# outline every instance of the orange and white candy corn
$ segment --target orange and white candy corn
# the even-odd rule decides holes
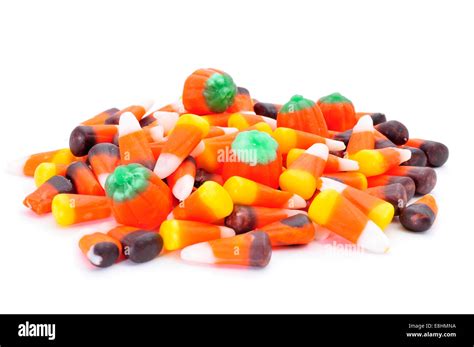
[[[368,177],[383,174],[393,168],[398,166],[411,158],[411,151],[407,149],[393,148],[383,148],[381,149],[367,149],[361,150],[351,156],[351,158],[359,163],[359,171]]]
[[[354,154],[361,150],[368,149],[374,149],[375,145],[374,129],[373,125],[373,121],[370,115],[364,115],[359,119],[357,123],[354,127],[352,133],[347,146],[347,154],[349,158]]]
[[[178,204],[170,214],[167,219],[191,220],[209,223],[214,223],[228,216],[233,211],[233,203],[231,198],[227,191],[222,186],[215,182],[211,181],[208,181],[203,184],[186,199]]]
[[[188,156],[180,165],[175,172],[168,176],[167,182],[173,194],[177,199],[181,201],[186,199],[192,192],[194,185],[196,173],[196,163],[194,157]]]
[[[324,144],[316,143],[309,148],[284,171],[280,176],[279,182],[282,190],[296,194],[300,196],[304,199],[308,199],[312,197],[317,187],[317,179],[322,175],[329,154],[328,147]]]
[[[121,115],[119,125],[119,137],[118,139],[122,165],[126,165],[132,163],[136,163],[141,164],[149,169],[153,169],[155,162],[154,156],[144,132],[140,126],[134,114],[130,112],[126,112]]]
[[[211,264],[219,264],[245,266],[260,267],[265,267],[270,261],[272,252],[270,238],[265,232],[256,231],[243,234],[228,238],[226,238],[200,243],[184,248],[181,252],[181,258],[186,261]]]
[[[228,227],[211,224],[192,221],[176,220],[167,220],[162,223],[160,227],[160,235],[162,236],[164,244],[164,248],[169,251],[172,251],[183,248],[190,245],[198,243],[222,238],[226,238],[235,236],[234,230]]]
[[[365,192],[331,179],[323,177],[320,179],[321,184],[319,190],[323,191],[331,189],[338,191],[343,196],[353,203],[356,206],[383,230],[389,225],[393,218],[395,210],[392,204],[369,194]]]
[[[279,208],[300,209],[306,207],[306,201],[301,197],[296,194],[284,191],[281,191],[239,176],[232,176],[225,182],[224,187],[232,198],[234,204],[256,206]]]
[[[180,117],[170,134],[162,149],[155,166],[154,172],[162,179],[167,177],[175,171],[186,157],[192,153],[209,131],[209,124],[199,116],[191,114],[185,114]]]
[[[375,253],[385,253],[389,248],[389,241],[387,237],[380,228],[352,203],[338,192],[333,189],[328,189],[318,194],[314,199],[309,209],[308,215],[313,221],[339,235],[351,242],[356,244],[362,248]]]

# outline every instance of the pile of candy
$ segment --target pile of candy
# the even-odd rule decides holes
[[[436,219],[437,207],[434,197],[429,194],[436,184],[435,167],[443,165],[448,157],[448,147],[438,142],[409,138],[407,127],[396,121],[386,121],[384,113],[355,112],[352,102],[337,92],[314,102],[296,94],[284,105],[259,102],[251,98],[247,89],[236,86],[230,75],[215,69],[198,69],[186,79],[181,100],[148,113],[150,105],[133,105],[121,110],[109,109],[83,122],[71,132],[69,148],[31,155],[23,164],[23,175],[34,177],[38,189],[25,198],[24,205],[37,214],[52,213],[58,224],[64,226],[107,218],[113,215],[118,225],[106,233],[98,232],[82,237],[78,246],[94,266],[106,267],[125,259],[139,263],[148,261],[160,254],[181,249],[181,259],[197,262],[263,267],[269,263],[273,248],[291,245],[303,245],[335,235],[370,252],[385,253],[389,247],[389,240],[383,231],[396,216],[406,229],[416,232],[428,230]],[[407,206],[415,194],[424,196]]]

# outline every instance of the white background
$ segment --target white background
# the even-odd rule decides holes
[[[332,1],[320,4],[313,1],[167,1],[165,5],[155,1],[80,1],[2,1],[0,7],[0,50],[1,172],[0,289],[0,313],[53,313],[274,312],[341,313],[474,313],[472,197],[473,73],[473,8],[468,1],[392,1]],[[425,234],[410,234],[394,223],[387,232],[393,246],[387,255],[337,253],[315,243],[305,247],[275,251],[268,267],[261,270],[219,268],[182,263],[177,256],[165,256],[143,265],[123,263],[104,270],[90,269],[78,249],[77,242],[86,232],[107,230],[107,225],[92,224],[70,228],[58,228],[50,216],[37,218],[20,204],[25,195],[34,189],[33,180],[4,174],[9,162],[27,154],[66,146],[70,132],[77,123],[109,107],[124,107],[141,99],[153,97],[160,106],[179,98],[185,77],[200,66],[220,68],[231,74],[238,85],[247,87],[253,96],[263,101],[284,102],[296,92],[313,99],[338,91],[349,97],[359,111],[385,112],[389,118],[405,122],[413,136],[442,141],[450,147],[451,155],[447,165],[437,171],[439,181],[434,193],[438,200],[440,212],[435,226]]]

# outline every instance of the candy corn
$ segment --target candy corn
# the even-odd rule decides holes
[[[328,156],[328,147],[323,144],[314,144],[307,150],[280,175],[279,183],[282,190],[296,194],[300,196],[304,199],[310,199],[316,190],[318,176],[319,178],[323,172]]]
[[[226,127],[214,126],[210,126],[210,129],[207,135],[206,134],[206,138],[215,137],[230,134],[236,133],[240,130],[239,129],[232,127]]]
[[[406,190],[404,186],[400,183],[396,183],[383,186],[379,186],[366,189],[365,192],[371,195],[381,199],[390,203],[394,208],[394,216],[399,215],[400,209],[403,209],[406,205],[408,200]]]
[[[63,149],[55,150],[51,151],[38,153],[31,155],[27,158],[21,163],[21,172],[26,176],[34,176],[34,173],[38,165],[45,162],[57,164],[61,164],[68,165],[74,161],[78,160],[78,158],[74,156],[69,148],[65,148]]]
[[[118,259],[122,251],[122,247],[119,241],[103,233],[96,232],[82,237],[79,242],[79,246],[82,252],[90,262],[92,265],[104,268],[113,265]]]
[[[209,181],[213,181],[221,185],[225,184],[224,183],[222,176],[217,174],[210,173],[206,171],[203,169],[197,169],[195,178],[194,185],[195,188],[199,188],[204,182]]]
[[[223,187],[217,183],[212,181],[208,181],[203,184],[186,199],[177,206],[168,217],[168,219],[190,220],[211,223],[216,222],[228,216],[232,212],[233,204],[231,197]]]
[[[156,111],[151,114],[141,119],[139,123],[142,128],[149,126],[160,125],[163,129],[164,135],[168,135],[170,131],[174,128],[179,117],[179,113],[175,112]]]
[[[230,153],[232,143],[237,135],[237,133],[234,133],[216,137],[208,138],[203,140],[204,146],[204,151],[196,157],[197,166],[206,170],[207,172],[220,174],[222,171],[223,165],[226,158]]]
[[[421,150],[417,148],[413,147],[406,146],[402,146],[401,148],[409,150],[411,153],[411,158],[400,165],[407,166],[417,166],[422,167],[427,166],[427,158],[425,153]]]
[[[401,176],[410,177],[415,183],[416,189],[416,193],[423,195],[430,193],[434,188],[436,184],[437,180],[437,176],[435,170],[429,167],[400,166],[393,168],[387,172],[387,175]]]
[[[227,109],[227,112],[247,112],[252,111],[253,113],[253,104],[252,99],[249,92],[246,88],[241,87],[237,87],[237,92],[235,96],[233,104]]]
[[[392,220],[394,215],[394,207],[389,203],[365,192],[331,179],[323,177],[320,180],[321,183],[319,188],[322,192],[330,189],[335,190],[353,204],[382,229],[385,229]]]
[[[375,176],[367,178],[367,186],[371,188],[379,186],[384,186],[399,183],[403,185],[406,191],[407,195],[407,200],[410,200],[414,196],[416,188],[415,183],[410,177],[396,176],[382,175],[378,175],[380,176]]]
[[[241,113],[234,113],[229,117],[227,126],[236,128],[239,130],[243,130],[247,129],[251,126],[261,122],[267,123],[273,130],[276,128],[276,120],[272,118],[267,117],[258,115],[247,114]]]
[[[387,251],[389,247],[389,242],[387,238],[380,228],[347,199],[335,190],[329,189],[318,194],[313,201],[308,212],[310,218],[318,224],[323,226],[335,233],[365,249],[377,253],[383,253]]]
[[[71,133],[69,140],[69,146],[71,151],[74,155],[79,157],[86,155],[92,146],[99,143],[113,143],[114,136],[116,135],[118,129],[116,125],[99,125],[85,126],[81,125],[76,127]]]
[[[119,241],[122,246],[122,252],[125,257],[135,263],[141,263],[149,261],[159,255],[163,247],[163,240],[160,234],[154,231],[146,230],[125,226],[118,226],[108,231],[107,235]]]
[[[62,176],[53,176],[46,181],[37,188],[34,192],[30,194],[24,199],[23,204],[29,208],[37,214],[42,214],[46,213],[51,212],[51,207],[53,198],[57,195],[61,193],[74,193],[74,188],[72,184],[69,180]]]
[[[414,203],[410,205],[401,211],[400,216],[400,221],[403,226],[407,229],[411,231],[419,232],[428,230],[432,225],[435,221],[438,210],[437,206],[436,201],[432,195],[425,195]]]
[[[253,109],[256,114],[259,115],[271,118],[276,119],[279,111],[281,109],[282,105],[269,103],[259,102],[258,102],[254,104]]]
[[[193,189],[196,173],[196,163],[194,157],[188,156],[180,165],[173,174],[172,174],[167,178],[167,182],[173,194],[177,199],[181,201],[186,199],[191,193]]]
[[[267,225],[258,229],[259,231],[263,231],[268,234],[272,247],[281,246],[296,245],[307,244],[314,240],[315,236],[315,226],[308,216],[304,214],[298,214]]]
[[[235,205],[231,214],[225,218],[225,225],[233,229],[238,235],[255,229],[258,229],[266,225],[301,213],[306,214],[305,212],[297,210],[284,209],[253,206]]]
[[[359,163],[359,171],[367,176],[374,176],[386,173],[389,169],[396,167],[411,158],[411,153],[409,150],[396,148],[382,148],[384,149],[364,150],[359,151],[351,156],[351,158]]]
[[[171,251],[183,248],[190,245],[198,243],[222,238],[226,238],[235,236],[234,230],[228,227],[192,221],[176,220],[169,220],[164,222],[163,222],[160,228],[160,234],[163,238],[164,242],[164,246],[166,250]]]
[[[384,135],[374,128],[375,146],[376,149],[380,149],[390,147],[396,147],[396,144],[395,144]]]
[[[387,120],[385,114],[381,113],[377,113],[361,112],[356,112],[355,115],[356,120],[358,120],[363,116],[369,114],[373,121],[374,126],[375,125],[388,121]]]
[[[105,183],[107,178],[115,169],[119,165],[120,161],[120,152],[118,147],[113,144],[104,143],[102,144],[97,144],[91,148],[88,154],[88,160],[92,170],[97,179],[102,187],[105,188]]]
[[[57,194],[52,201],[52,213],[57,223],[62,226],[66,226],[83,222],[107,218],[111,215],[111,210],[109,202],[107,198],[103,196],[84,195],[74,194]]]
[[[133,114],[129,112],[121,114],[119,126],[119,136],[118,140],[119,144],[121,160],[122,164],[138,163],[150,169],[153,169],[155,162],[154,156],[144,132],[141,128],[137,120]]]
[[[385,136],[396,145],[403,145],[408,141],[409,137],[408,129],[400,122],[393,120],[381,123],[375,126],[376,129]]]
[[[306,207],[306,201],[298,195],[283,191],[277,190],[272,188],[245,178],[237,176],[232,176],[225,182],[224,187],[232,198],[234,204],[280,208],[300,209]]]
[[[167,177],[175,171],[186,157],[190,154],[209,131],[209,124],[197,115],[187,114],[180,117],[177,122],[175,127],[172,131],[167,140],[156,163],[154,171],[162,179]]]
[[[182,114],[187,113],[186,109],[184,107],[182,99],[181,98],[176,101],[172,103],[166,105],[158,109],[158,111],[175,112],[181,115]]]
[[[81,125],[101,125],[105,124],[106,119],[107,119],[116,113],[120,110],[116,108],[112,108],[104,111],[87,120],[82,122]]]
[[[448,147],[438,142],[409,138],[409,131],[401,122],[390,120],[382,113],[356,111],[351,101],[337,92],[313,101],[296,94],[285,104],[265,103],[251,97],[247,89],[236,85],[231,76],[219,69],[197,69],[185,81],[181,98],[160,108],[150,108],[152,102],[134,104],[122,109],[110,108],[84,121],[74,128],[69,139],[69,148],[34,154],[21,161],[21,172],[27,176],[33,176],[37,189],[24,199],[23,204],[37,214],[51,213],[58,225],[66,226],[113,217],[118,225],[106,233],[96,233],[84,236],[78,244],[92,265],[106,267],[125,259],[138,263],[150,261],[162,253],[180,250],[183,260],[206,263],[263,267],[270,262],[272,247],[307,244],[313,241],[353,243],[369,251],[382,254],[389,249],[389,240],[383,231],[392,222],[399,222],[410,231],[425,231],[434,223],[438,210],[434,197],[428,194],[435,188],[437,177],[433,167],[444,165],[449,155]],[[415,193],[424,196],[413,204],[406,206]]]
[[[292,148],[300,148],[305,149],[309,148],[312,144],[319,143],[326,144],[330,151],[335,151],[344,150],[345,146],[343,142],[330,139],[319,136],[314,134],[283,127],[279,127],[274,131],[273,136],[278,143],[279,144],[279,148],[282,154],[288,153]]]
[[[359,172],[340,172],[338,173],[324,173],[324,177],[330,178],[360,190],[365,190],[368,185],[366,176]]]
[[[72,182],[78,194],[91,195],[105,195],[103,188],[97,180],[90,168],[83,162],[74,162],[68,166],[66,173],[66,177]]]
[[[349,159],[341,158],[331,154],[329,154],[326,164],[324,168],[324,173],[333,173],[345,171],[356,171],[360,168],[358,162]],[[286,160],[286,164],[288,168],[291,164],[305,152],[305,150],[297,148],[292,148],[288,153]]]
[[[65,176],[68,165],[45,162],[40,164],[39,164],[35,170],[34,175],[34,180],[37,187],[41,186],[42,184],[52,177],[57,175],[61,176]]]
[[[433,167],[438,167],[443,165],[447,160],[449,156],[449,151],[448,147],[443,144],[439,142],[419,139],[409,139],[406,143],[407,146],[409,146],[421,149],[426,155],[428,164]]]
[[[264,267],[270,262],[272,251],[269,236],[264,232],[256,231],[228,238],[221,239],[200,243],[184,248],[181,252],[181,258],[187,261],[212,264],[221,264],[258,267]]]
[[[122,115],[126,113],[130,113],[134,115],[139,122],[153,104],[153,101],[149,100],[148,100],[136,105],[132,105],[125,108],[121,110],[105,120],[105,124],[119,124],[120,119]]]
[[[353,155],[357,153],[361,150],[374,149],[375,143],[373,124],[372,118],[368,114],[359,119],[357,123],[354,127],[349,141],[347,147],[347,153],[349,158]]]
[[[210,126],[216,126],[227,127],[228,125],[228,120],[232,114],[233,113],[221,113],[217,114],[209,114],[201,116],[202,118],[208,122]]]

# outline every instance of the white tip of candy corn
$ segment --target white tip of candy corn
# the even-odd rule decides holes
[[[149,133],[154,142],[163,142],[164,140],[164,129],[160,124],[149,129]]]
[[[102,173],[97,176],[97,178],[99,182],[103,189],[104,188],[105,190],[105,184],[107,179],[109,175],[109,173]]]
[[[346,189],[347,187],[348,186],[343,183],[329,178],[323,177],[320,178],[321,182],[321,186],[318,190],[323,191],[331,189],[335,190],[340,193]]]
[[[150,99],[147,99],[137,104],[145,109],[145,113],[146,112],[151,109],[151,108],[154,104],[155,103],[154,100]]]
[[[239,131],[237,128],[231,127],[217,127],[220,129],[226,134],[230,134],[235,133]]]
[[[231,228],[223,226],[219,226],[220,232],[221,239],[222,238],[227,238],[235,236],[235,231]]]
[[[296,194],[294,194],[288,201],[286,204],[285,208],[294,209],[298,209],[305,208],[307,204],[305,200],[300,196]]]
[[[389,240],[387,236],[383,232],[375,223],[369,220],[366,225],[364,229],[360,235],[357,241],[357,245],[366,250],[376,253],[385,253],[389,248]]]
[[[182,101],[182,99],[180,99],[173,103],[172,102],[172,106],[175,111],[181,114],[185,113],[187,112]]]
[[[411,151],[407,149],[393,148],[392,149],[397,151],[399,154],[400,159],[400,163],[406,162],[407,161],[411,159],[411,155],[412,155]]]
[[[166,135],[169,131],[174,128],[179,117],[179,114],[175,112],[157,111],[153,113],[154,118],[157,120],[158,124],[162,126]]]
[[[166,219],[169,220],[174,220],[175,218],[174,219],[174,214],[172,210],[168,215]]]
[[[346,147],[344,143],[344,142],[326,138],[325,141],[325,142],[328,147],[330,151],[341,151],[345,149]]]
[[[298,214],[302,214],[307,215],[307,212],[306,211],[287,209],[285,211],[287,215],[287,218],[290,217],[294,216]]]
[[[200,243],[183,248],[180,255],[183,260],[193,262],[205,263],[212,264],[216,262],[216,259],[213,252],[211,246],[206,242],[202,242],[204,243]]]
[[[125,112],[120,116],[118,133],[119,131],[119,136],[124,136],[131,133],[141,130],[140,124],[139,123],[134,114],[130,112]]]
[[[29,157],[25,157],[11,161],[8,162],[6,167],[6,171],[8,174],[15,175],[24,176],[24,169],[25,163],[28,158]]]
[[[173,154],[169,153],[161,153],[156,163],[154,170],[155,174],[160,178],[163,179],[167,177],[173,173],[179,166],[183,160]]]
[[[194,158],[198,156],[203,153],[203,152],[205,148],[205,143],[201,140],[198,144],[193,150],[190,154],[190,156],[194,157]]]
[[[184,175],[177,180],[172,190],[173,195],[179,200],[182,201],[186,199],[192,192],[192,191],[194,184],[194,177],[190,175]]]
[[[324,160],[326,162],[329,154],[329,150],[327,145],[319,143],[316,143],[309,147],[306,151],[306,153],[315,156]]]
[[[357,161],[343,158],[338,158],[339,168],[340,171],[355,171],[359,170],[359,164]]]
[[[328,238],[331,233],[332,232],[328,229],[324,227],[317,224],[318,223],[313,222],[313,223],[315,230],[315,236],[314,240],[317,241],[322,241]]]
[[[353,133],[366,132],[373,132],[374,130],[373,125],[373,121],[370,115],[365,115],[360,118],[359,119],[357,123],[354,127],[353,129]]]
[[[277,126],[277,122],[276,119],[270,118],[271,117],[262,116],[262,118],[266,124],[267,123],[270,126],[272,130],[275,130]]]
[[[92,246],[87,253],[87,257],[92,264],[98,266],[99,266],[102,264],[103,258],[100,256],[94,253],[95,246]]]

